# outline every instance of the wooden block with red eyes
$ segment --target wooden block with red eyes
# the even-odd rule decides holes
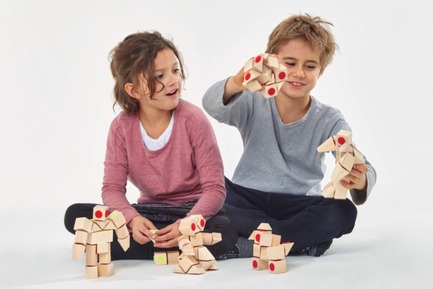
[[[263,53],[249,59],[244,66],[244,79],[243,84],[250,92],[260,91],[267,98],[276,96],[284,83],[287,79],[288,76],[287,71],[284,65],[280,64],[276,56],[265,53]]]

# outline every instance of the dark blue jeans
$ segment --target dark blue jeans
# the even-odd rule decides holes
[[[294,242],[291,252],[296,253],[301,251],[307,247],[316,245],[342,236],[351,232],[354,227],[357,214],[357,210],[355,206],[349,199],[341,200],[319,196],[300,196],[291,194],[273,193],[265,192],[243,187],[233,183],[226,178],[226,182],[227,196],[224,208],[229,218],[239,233],[239,234],[248,238],[253,231],[258,227],[260,223],[268,223],[272,228],[272,233],[282,236],[282,242]]]
[[[232,249],[235,245],[238,235],[235,229],[224,212],[220,211],[217,215],[207,220],[204,232],[219,232],[222,236],[222,241],[207,247],[212,254],[216,258]],[[172,223],[177,219],[185,217],[186,213],[190,210],[192,206],[170,207],[160,208],[153,206],[149,206],[138,204],[131,205],[136,208],[139,213],[152,221],[156,227],[160,229]],[[112,260],[125,259],[153,259],[154,251],[166,251],[170,249],[154,248],[152,241],[142,245],[136,242],[130,233],[130,248],[125,252],[117,241],[116,233],[111,244],[111,250]],[[66,229],[73,234],[76,234],[73,228],[76,217],[86,217],[92,220],[93,212],[93,207],[98,204],[88,203],[77,203],[68,207],[65,214],[64,221]],[[161,213],[163,209],[165,213]],[[74,241],[71,238],[71,243]]]

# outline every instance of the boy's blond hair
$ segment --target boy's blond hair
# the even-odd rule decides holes
[[[301,15],[294,15],[282,21],[272,32],[269,36],[267,48],[266,52],[274,54],[278,53],[281,46],[294,39],[301,38],[305,40],[309,43],[313,50],[317,50],[321,52],[320,59],[321,69],[322,73],[326,67],[331,63],[335,52],[339,48],[329,27],[334,25],[333,24],[319,17],[313,17],[308,14]]]

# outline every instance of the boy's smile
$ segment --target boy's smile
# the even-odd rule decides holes
[[[282,63],[286,66],[288,73],[288,79],[280,91],[281,94],[287,97],[296,99],[303,98],[308,98],[312,89],[315,87],[317,80],[321,75],[320,52],[313,50],[309,44],[304,39],[298,38],[289,41],[285,44],[281,46],[277,55]]]

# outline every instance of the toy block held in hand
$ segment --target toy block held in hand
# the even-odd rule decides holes
[[[244,79],[243,84],[250,92],[260,91],[267,98],[276,96],[284,83],[288,77],[287,71],[284,65],[279,63],[278,59],[275,55],[271,55],[267,53],[263,53],[249,59],[244,66]]]
[[[365,162],[363,155],[358,150],[352,142],[352,135],[351,131],[341,130],[335,135],[330,137],[317,147],[317,152],[326,152],[335,151],[336,160],[335,167],[331,176],[331,181],[323,187],[322,194],[325,198],[346,199],[347,197],[347,189],[342,186],[340,182],[343,178],[351,172],[355,164],[364,164]]]

